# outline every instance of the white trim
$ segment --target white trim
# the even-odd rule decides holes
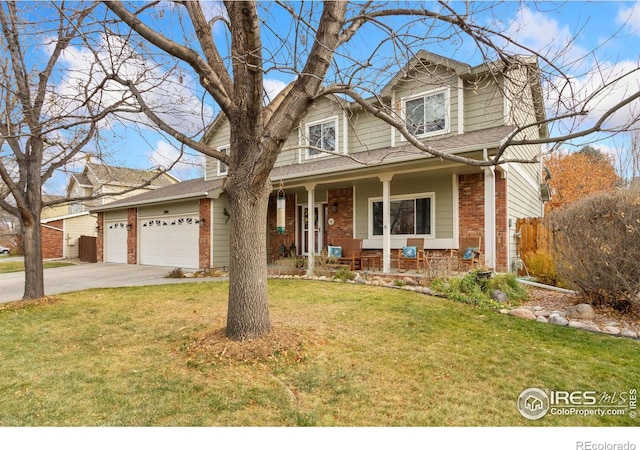
[[[513,168],[526,182],[536,189],[536,192],[539,188],[540,182],[536,182],[534,179],[527,171],[523,170],[523,169],[520,163],[510,163],[509,165],[509,169]]]
[[[348,120],[347,116],[346,111],[343,110],[343,116],[342,143],[342,153],[345,154],[345,155],[349,153],[348,142]]]
[[[396,144],[396,134],[397,130],[396,129],[393,125],[390,125],[391,133],[391,137],[390,146],[395,148]],[[392,90],[391,97],[391,110],[393,111],[397,109],[396,100],[396,94],[395,90]]]
[[[457,115],[458,119],[457,130],[458,128],[458,134],[464,134],[465,130],[464,115],[464,83],[461,77],[458,77],[457,101],[458,107]]]
[[[485,231],[484,242],[485,266],[491,269],[495,269],[496,265],[496,225],[495,172],[492,166],[484,169],[484,217]]]
[[[424,193],[417,193],[401,195],[389,196],[389,206],[392,201],[413,200],[426,198],[430,198],[430,226],[431,234],[411,234],[395,235],[391,234],[391,229],[389,229],[390,236],[393,238],[401,237],[404,241],[408,237],[414,237],[435,238],[435,208],[436,196],[435,192],[428,192]],[[383,219],[383,235],[373,235],[373,203],[378,202],[383,202],[383,211],[384,209],[384,196],[382,197],[370,197],[368,200],[368,239],[372,240],[373,239],[381,238],[384,236],[385,224]]]
[[[83,211],[83,212],[68,214],[60,216],[52,217],[44,219],[41,220],[41,224],[45,224],[54,221],[61,220],[78,217],[85,215],[90,215],[90,211]]]
[[[305,146],[310,146],[309,137],[309,128],[313,126],[322,125],[327,124],[333,122],[335,131],[335,135],[334,140],[335,147],[332,151],[330,150],[318,151],[318,153],[314,155],[310,155],[308,147],[305,150],[305,159],[307,160],[314,159],[326,156],[332,154],[340,154],[339,135],[339,120],[337,115],[334,116],[311,122],[306,123],[305,126],[306,135],[304,136]]]
[[[420,98],[426,98],[444,93],[445,109],[445,127],[441,130],[415,135],[416,138],[422,138],[435,136],[449,133],[451,124],[451,109],[450,88],[446,86],[403,97],[401,100],[401,111],[400,111],[402,120],[406,123],[406,102]],[[406,141],[406,139],[401,135],[401,141]]]
[[[459,190],[458,175],[453,173],[452,178],[452,199],[453,227],[453,231],[452,244],[450,248],[458,249],[459,245],[459,229],[460,225],[459,220]]]
[[[226,170],[222,171],[221,166],[225,164],[220,160],[216,160],[217,162],[216,172],[217,176],[226,176],[228,173],[228,165],[225,165]],[[230,154],[230,145],[225,145],[227,146],[221,146],[217,148],[218,151],[224,153],[228,155]]]

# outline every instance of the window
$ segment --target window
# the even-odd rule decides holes
[[[444,89],[435,92],[408,97],[403,100],[403,112],[407,128],[413,135],[422,137],[428,135],[445,133],[449,131],[449,93],[448,89]]]
[[[228,173],[228,169],[227,165],[223,163],[224,162],[218,160],[217,163],[218,164],[217,171],[217,175],[220,176],[225,175]],[[227,147],[222,147],[217,150],[221,152],[228,155],[231,148]]]
[[[326,121],[313,123],[307,125],[307,137],[309,147],[307,151],[307,158],[313,158],[322,156],[326,154],[325,152],[337,152],[337,135],[338,121],[337,116]]]
[[[390,213],[391,235],[432,235],[432,223],[433,215],[432,211],[433,203],[433,195],[429,194],[422,194],[415,198],[395,198],[390,201]],[[383,204],[382,200],[376,199],[372,199],[371,216],[371,231],[373,236],[383,236]]]

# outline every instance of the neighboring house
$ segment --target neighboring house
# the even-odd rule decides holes
[[[384,252],[384,270],[388,272],[395,250],[405,245],[408,237],[424,237],[427,250],[457,249],[462,238],[481,237],[485,266],[505,271],[511,269],[511,262],[516,256],[516,218],[543,215],[540,196],[541,164],[508,163],[495,168],[479,168],[433,157],[408,144],[399,132],[354,104],[331,95],[317,100],[286,143],[271,175],[275,189],[268,215],[268,249],[270,261],[277,258],[283,243],[287,249],[294,245],[298,254],[316,253],[340,237],[362,238],[365,252]],[[381,101],[393,108],[415,135],[441,151],[478,159],[490,158],[518,125],[544,120],[537,65],[530,60],[505,67],[503,63],[485,64],[476,67],[422,51],[372,101]],[[192,268],[229,265],[229,244],[228,201],[221,184],[228,167],[209,157],[204,179],[189,181],[97,207],[99,259],[132,264],[153,264]],[[207,133],[208,143],[221,151],[229,150],[229,123],[220,115]],[[281,183],[286,196],[286,229],[283,235],[276,234],[276,193]],[[540,145],[509,147],[507,158],[534,158],[540,154]],[[546,137],[546,127],[528,127],[525,132],[528,138]],[[383,212],[387,204],[391,212],[389,226],[384,227]],[[503,92],[516,93],[517,102],[508,100]],[[509,81],[502,75],[509,71]]]
[[[110,166],[88,162],[82,172],[72,174],[67,188],[67,198],[73,199],[68,202],[43,209],[41,224],[43,254],[43,258],[78,258],[79,242],[80,236],[96,236],[97,217],[88,210],[92,207],[96,207],[124,198],[137,195],[143,192],[158,189],[179,182],[176,178],[168,174],[163,174],[155,179],[151,180],[159,172]],[[75,198],[101,196],[91,200],[72,200]],[[48,196],[45,201],[55,199]]]

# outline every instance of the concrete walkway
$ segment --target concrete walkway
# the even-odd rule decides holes
[[[48,269],[44,271],[45,294],[50,295],[96,288],[136,286],[170,284],[196,282],[219,281],[221,278],[184,278],[180,279],[164,278],[175,267],[150,266],[109,263],[98,263],[94,264],[84,264]],[[0,274],[0,303],[22,300],[25,280],[23,272],[13,272],[15,273]]]

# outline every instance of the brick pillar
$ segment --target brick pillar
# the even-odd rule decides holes
[[[63,251],[65,237],[62,230],[64,225],[63,220],[57,220],[41,226],[41,235],[42,257],[45,258],[62,258],[64,255]]]
[[[97,224],[96,222],[97,230],[96,244],[97,260],[99,262],[104,262],[104,213],[100,211],[97,215]]]
[[[199,269],[206,269],[211,267],[211,199],[206,198],[204,199],[200,199],[199,204],[199,219],[200,223],[199,234]]]
[[[327,235],[327,244],[331,244],[335,238],[353,238],[353,214],[354,210],[353,203],[353,187],[338,189],[328,191],[328,217],[333,220],[333,224],[328,224]],[[335,204],[337,211],[332,212]]]
[[[504,271],[508,272],[508,256],[507,252],[508,248],[508,225],[507,202],[507,179],[502,177],[502,174],[496,171],[495,187],[496,191],[496,239],[496,269],[500,271]]]
[[[481,244],[481,252],[484,254],[484,187],[484,173],[460,175],[458,180],[459,198],[459,234],[460,238],[474,237],[482,237]]]
[[[127,215],[127,263],[130,264],[137,264],[137,208],[129,208]]]
[[[267,233],[268,237],[267,258],[268,261],[274,261],[280,257],[280,253],[279,248],[282,243],[288,250],[295,241],[296,230],[295,228],[296,200],[295,193],[285,194],[286,198],[285,233],[282,235],[277,234],[277,194],[272,194],[269,199],[267,222]],[[299,249],[296,249],[296,254],[299,254]]]

